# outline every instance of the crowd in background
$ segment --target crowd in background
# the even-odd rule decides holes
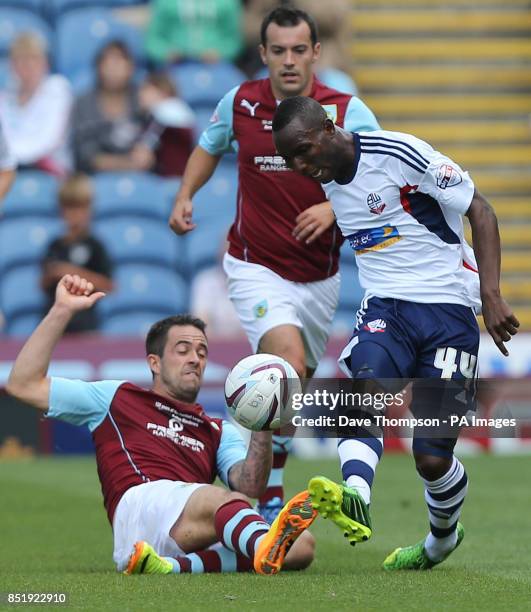
[[[47,41],[41,32],[24,29],[14,36],[8,51],[9,76],[0,92],[0,123],[18,165],[19,175],[26,170],[38,170],[58,177],[63,184],[58,192],[58,211],[64,223],[63,235],[55,236],[46,246],[41,263],[40,286],[47,296],[46,308],[50,302],[56,282],[63,274],[76,272],[92,279],[99,290],[113,291],[112,260],[104,245],[91,231],[93,188],[89,176],[110,172],[151,172],[163,177],[180,177],[199,134],[198,111],[182,99],[178,88],[194,86],[176,82],[173,69],[187,64],[198,66],[232,63],[248,78],[267,76],[258,51],[261,20],[273,7],[287,3],[268,0],[153,0],[112,11],[114,16],[144,31],[144,49],[140,55],[123,39],[117,37],[104,40],[89,65],[83,66],[85,86],[58,71]],[[355,86],[343,71],[347,69],[345,47],[348,5],[341,0],[324,3],[313,0],[304,0],[296,4],[313,14],[319,25],[323,51],[318,69],[337,85]],[[206,320],[213,335],[236,336],[242,332],[225,290],[225,280],[218,262],[212,261],[212,266],[194,277],[190,289],[191,309]],[[71,324],[69,331],[81,332],[99,329],[98,312],[92,311]],[[213,290],[220,298],[214,305],[211,298]]]

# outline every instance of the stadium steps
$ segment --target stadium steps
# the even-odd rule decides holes
[[[531,124],[527,119],[513,120],[500,118],[495,120],[438,120],[428,121],[424,119],[416,120],[390,120],[385,122],[385,128],[394,131],[400,131],[413,134],[432,143],[463,143],[474,144],[486,142],[490,144],[511,142],[516,143],[529,143],[531,139]]]
[[[417,135],[444,152],[470,172],[478,188],[491,201],[498,215],[503,246],[502,264],[504,293],[517,312],[524,328],[531,329],[531,236],[531,5],[528,0],[446,0],[443,4],[427,0],[353,0],[351,19],[353,35],[351,48],[353,75],[363,98],[376,114],[383,128]]]
[[[442,90],[460,88],[511,87],[523,88],[531,86],[531,72],[527,66],[509,66],[499,71],[493,71],[491,67],[480,64],[469,64],[471,65],[449,66],[439,66],[434,70],[433,66],[404,66],[397,70],[396,66],[384,66],[356,67],[352,73],[359,87],[366,91],[370,89],[376,90],[381,89],[385,90],[392,86],[395,90],[416,88],[425,88]]]

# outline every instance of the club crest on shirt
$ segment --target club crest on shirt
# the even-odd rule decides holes
[[[253,311],[255,316],[255,318],[263,318],[267,313],[268,309],[268,305],[267,300],[262,300],[262,301],[258,303],[253,307]]]
[[[370,193],[367,199],[367,204],[371,213],[373,214],[380,215],[383,211],[386,205],[382,200],[378,193]]]
[[[436,178],[437,182],[437,186],[441,189],[445,189],[459,184],[462,182],[462,177],[460,173],[452,166],[448,164],[443,164],[438,167]]]
[[[331,119],[335,124],[337,121],[338,113],[338,109],[336,104],[325,104],[321,106],[325,111],[329,119]]]
[[[386,322],[382,319],[377,319],[367,323],[363,328],[371,333],[381,333],[385,332],[386,328]]]

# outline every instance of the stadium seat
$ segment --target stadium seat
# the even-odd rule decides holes
[[[194,129],[196,140],[196,142],[199,141],[199,138],[210,122],[210,120],[214,112],[215,108],[214,106],[207,106],[194,109],[195,117],[195,124]]]
[[[174,271],[144,264],[126,264],[117,267],[113,276],[116,287],[115,291],[102,300],[99,304],[103,322],[107,321],[109,317],[121,313],[136,313],[149,311],[156,312],[158,317],[174,313],[186,311],[188,307],[188,287],[184,280]],[[112,324],[115,329],[118,324]]]
[[[13,41],[20,33],[29,31],[39,33],[44,39],[49,46],[52,39],[52,34],[50,28],[43,18],[33,11],[22,8],[1,8],[0,31],[0,56],[8,55],[10,47]]]
[[[64,13],[74,9],[97,7],[103,7],[111,9],[146,3],[148,0],[48,0],[53,17],[56,17]]]
[[[12,7],[21,8],[34,11],[40,13],[45,11],[48,0],[0,0],[0,10],[2,10],[6,7]]]
[[[33,332],[42,319],[42,312],[31,313],[18,315],[14,318],[6,321],[5,327],[3,331],[7,336],[19,338],[26,338]]]
[[[364,291],[360,285],[358,279],[357,267],[351,263],[342,262],[340,266],[341,278],[341,282],[339,296],[339,303],[338,308],[345,310],[349,310],[352,314],[358,309],[364,294]]]
[[[61,233],[63,226],[61,220],[42,217],[27,217],[25,218],[8,219],[0,221],[0,272],[4,274],[15,266],[26,264],[36,263],[40,261],[48,244],[53,238]]]
[[[37,171],[23,171],[18,173],[17,177],[8,194],[0,206],[3,211],[3,215],[4,219],[26,216],[26,215],[57,217],[58,213],[57,198],[58,182],[56,178],[49,174]]]
[[[95,219],[102,219],[122,215],[126,215],[134,217],[144,217],[162,221],[166,223],[170,212],[165,183],[162,179],[152,174],[132,173],[102,173],[95,175],[93,180],[94,188],[94,195],[93,210]]]
[[[326,85],[339,91],[356,96],[358,95],[358,88],[350,76],[346,72],[332,68],[328,68],[318,72],[318,78]]]
[[[88,66],[92,66],[99,49],[106,43],[114,39],[119,39],[126,43],[136,61],[141,64],[144,55],[143,38],[142,33],[136,28],[119,20],[108,10],[95,8],[71,10],[57,19],[56,58],[56,68],[75,82],[76,75],[85,71]]]
[[[145,337],[152,324],[159,319],[177,313],[173,312],[162,311],[158,309],[142,310],[132,312],[124,313],[123,312],[105,319],[101,327],[101,332],[106,335],[119,336],[136,336]]]
[[[9,330],[14,324],[15,320],[23,315],[34,315],[41,316],[44,306],[45,300],[45,296],[40,287],[40,279],[41,271],[39,265],[35,264],[12,268],[9,272],[2,274],[2,279],[0,283],[0,304],[1,310],[6,319],[6,325]]]
[[[236,207],[237,181],[237,170],[234,164],[221,162],[211,180],[194,196],[193,222],[198,226],[185,236],[187,271],[189,275],[193,275],[203,268],[216,263],[219,259],[219,254],[222,243],[234,219]]]
[[[101,239],[108,251],[111,258],[116,264],[127,263],[147,263],[176,269],[180,261],[181,243],[164,222],[140,218],[133,219],[129,216],[124,215],[94,222],[94,234]]]
[[[208,64],[197,62],[186,62],[173,66],[170,70],[170,74],[174,80],[181,97],[196,110],[198,106],[215,107],[225,93],[245,80],[245,75],[232,64],[223,62]]]

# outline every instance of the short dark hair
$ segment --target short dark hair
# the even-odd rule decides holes
[[[167,317],[154,323],[150,328],[147,335],[145,344],[146,348],[146,355],[153,354],[162,357],[167,340],[169,330],[174,326],[191,326],[195,327],[205,334],[206,325],[204,321],[189,314],[180,314]]]
[[[296,118],[300,119],[304,124],[310,127],[316,127],[327,118],[327,114],[321,105],[312,98],[301,96],[294,96],[284,99],[277,108],[273,119],[272,128],[273,132],[278,132],[288,125]]]
[[[266,31],[271,22],[281,27],[294,27],[298,25],[302,22],[306,22],[309,26],[312,45],[313,47],[318,41],[318,29],[315,21],[306,11],[289,6],[282,6],[274,9],[263,19],[260,32],[262,46],[266,47],[267,43]]]
[[[100,47],[94,59],[95,65],[98,68],[109,51],[113,50],[117,51],[127,60],[134,65],[134,58],[127,44],[123,40],[119,39],[112,39],[107,41],[104,45]]]

